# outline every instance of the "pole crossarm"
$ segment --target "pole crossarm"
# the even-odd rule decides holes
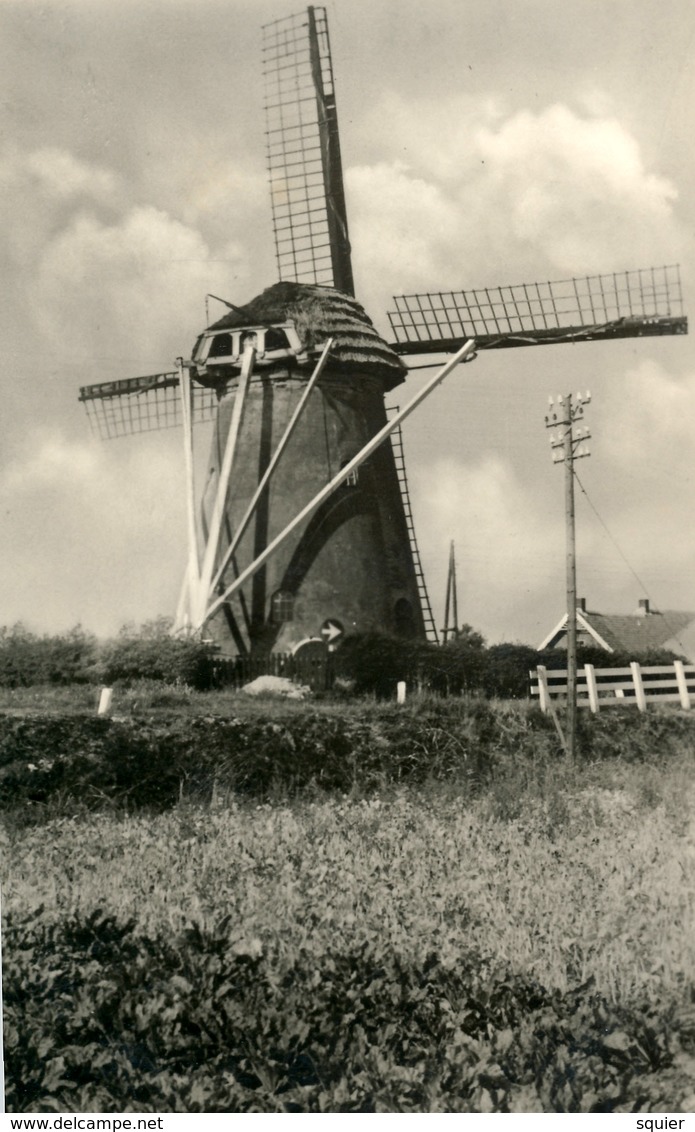
[[[239,575],[209,607],[205,615],[206,621],[237,591],[252,577],[289,537],[296,527],[309,517],[389,436],[445,378],[458,364],[471,360],[476,348],[476,342],[470,339],[426,384],[405,407],[387,422],[382,428],[324,487],[294,518]]]

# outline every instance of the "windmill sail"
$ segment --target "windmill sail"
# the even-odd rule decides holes
[[[182,422],[181,401],[178,372],[169,372],[85,386],[80,389],[79,401],[84,404],[92,430],[101,440],[181,426]],[[218,401],[213,390],[195,384],[193,388],[193,424],[213,419]]]
[[[332,65],[325,7],[309,7],[305,12],[275,21],[263,27],[263,69],[265,85],[267,160],[279,280],[327,285],[354,296]]]
[[[537,345],[562,342],[602,340],[641,336],[687,334],[687,319],[684,315],[679,266],[666,266],[559,281],[489,288],[467,291],[427,293],[394,297],[395,310],[388,314],[395,340],[391,347],[400,354],[451,352],[468,338],[475,338],[479,349]]]

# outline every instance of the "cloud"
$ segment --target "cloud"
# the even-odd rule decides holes
[[[651,357],[642,360],[622,374],[617,375],[603,395],[601,409],[603,419],[611,423],[610,432],[603,446],[606,460],[618,471],[634,470],[638,467],[648,469],[664,462],[673,473],[673,453],[681,451],[683,458],[679,470],[679,479],[689,481],[694,447],[692,422],[695,415],[695,372],[677,378],[659,362]]]
[[[158,366],[169,365],[177,353],[185,353],[191,346],[190,339],[204,319],[203,299],[208,290],[223,289],[230,274],[243,274],[246,266],[240,247],[230,244],[225,250],[225,264],[211,261],[211,252],[198,232],[154,207],[133,207],[116,224],[106,224],[93,214],[81,212],[47,247],[38,266],[34,314],[43,333],[60,349],[86,359],[104,355],[127,339],[130,353]],[[181,327],[188,328],[184,339]]]
[[[381,163],[373,166],[352,168],[349,175],[350,190],[360,202],[355,227],[355,241],[362,275],[369,280],[388,274],[389,286],[397,291],[406,291],[417,286],[434,285],[442,266],[442,249],[459,226],[455,205],[438,186],[411,174],[404,163],[397,162],[392,165]]]
[[[182,471],[176,435],[147,436],[122,445],[74,444],[57,428],[43,428],[27,433],[23,450],[0,474],[0,509],[4,538],[14,551],[0,562],[0,623],[9,624],[21,618],[46,631],[60,630],[79,622],[102,634],[113,633],[125,620],[145,621],[152,611],[165,613],[174,610],[185,559]]]
[[[151,204],[143,205],[127,200],[126,186],[114,172],[54,146],[27,152],[7,146],[0,162],[0,196],[5,214],[13,219],[0,238],[0,270],[13,281],[5,311],[8,333],[15,337],[21,316],[21,352],[25,355],[28,345],[35,358],[69,359],[74,367],[85,366],[84,382],[126,375],[123,365],[139,373],[141,366],[168,367],[177,353],[187,353],[204,317],[204,296],[209,290],[226,295],[236,280],[240,292],[246,290],[250,259],[239,241],[228,239],[211,248],[194,221],[207,205],[204,190],[197,207],[184,200],[191,218],[189,222]],[[34,333],[27,339],[28,325]],[[90,374],[99,365],[96,378]]]
[[[7,143],[0,154],[0,198],[3,214],[12,221],[4,225],[0,240],[0,255],[8,256],[14,275],[19,271],[29,271],[48,239],[65,225],[76,208],[87,203],[109,210],[117,207],[121,192],[120,180],[115,173],[95,163],[88,163],[59,147],[43,147],[25,153],[16,145]]]
[[[505,207],[500,215],[511,236],[519,242],[539,246],[559,271],[591,273],[605,266],[606,250],[623,248],[621,254],[631,259],[625,266],[649,265],[653,260],[671,259],[676,238],[672,225],[672,207],[678,193],[666,179],[646,171],[637,142],[618,120],[582,117],[564,105],[553,105],[539,114],[519,111],[494,130],[483,126],[476,136],[476,148],[487,167],[487,185]]]
[[[478,462],[464,463],[451,458],[436,460],[412,474],[414,508],[419,546],[427,549],[426,573],[430,582],[430,595],[437,610],[445,590],[448,547],[451,538],[455,543],[459,582],[459,607],[461,619],[482,629],[491,639],[509,639],[509,624],[523,624],[533,639],[533,631],[520,609],[531,608],[531,626],[534,607],[544,607],[555,577],[561,576],[564,550],[554,514],[549,514],[533,488],[523,483],[507,461],[498,455],[484,455]]]
[[[670,181],[647,169],[636,139],[617,118],[594,116],[557,103],[537,112],[523,109],[505,117],[497,104],[460,99],[422,106],[411,116],[404,104],[389,94],[370,117],[383,148],[379,160],[347,171],[352,209],[351,229],[358,271],[377,310],[396,290],[454,289],[594,273],[674,261],[681,237],[674,211],[677,193]]]
[[[47,194],[63,199],[82,195],[111,202],[115,195],[118,179],[113,172],[97,165],[83,162],[67,151],[54,147],[44,147],[28,154],[23,164],[27,173],[34,177]]]
[[[578,511],[584,560],[599,583],[613,586],[618,611],[625,605],[624,591],[627,584],[633,596],[630,605],[634,605],[643,587],[661,608],[695,608],[695,597],[688,565],[695,555],[695,533],[692,529],[692,469],[695,456],[692,422],[695,411],[695,374],[676,377],[651,357],[604,382],[601,398],[589,407],[588,417],[592,430],[592,459],[579,465],[578,474],[587,487],[589,501],[578,492]]]

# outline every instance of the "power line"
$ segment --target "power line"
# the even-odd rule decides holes
[[[599,513],[575,470],[574,475],[578,485],[595,516],[631,574],[638,584],[645,598],[652,602],[652,595],[633,567],[616,539]],[[685,647],[673,626],[668,620],[663,613],[660,614],[664,618],[664,622],[671,631],[673,637],[685,652]]]

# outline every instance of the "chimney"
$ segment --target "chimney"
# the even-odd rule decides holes
[[[586,602],[586,598],[582,597],[577,599],[576,607],[578,611],[583,613],[586,612],[587,608]]]
[[[643,598],[638,600],[638,606],[637,615],[649,615],[651,611],[650,608],[650,602],[648,598]]]

